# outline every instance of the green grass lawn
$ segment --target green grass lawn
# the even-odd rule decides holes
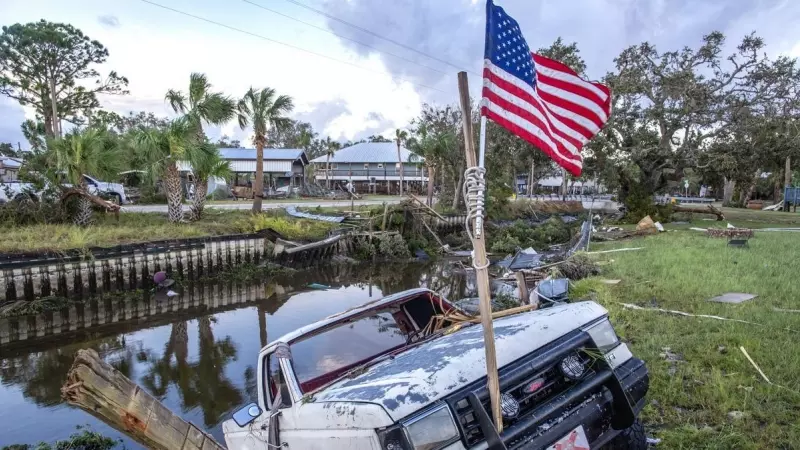
[[[598,301],[607,308],[618,332],[637,356],[646,360],[651,376],[649,403],[643,414],[649,434],[664,439],[657,449],[794,449],[800,444],[800,327],[800,313],[778,312],[773,308],[800,309],[800,284],[796,281],[800,268],[800,236],[793,233],[757,233],[746,249],[728,248],[726,240],[708,238],[702,233],[690,231],[673,231],[646,238],[592,245],[594,250],[628,247],[645,247],[642,251],[613,253],[596,256],[603,264],[603,278],[622,279],[621,284],[610,286],[591,278],[577,283],[574,292],[578,294],[594,291]],[[659,312],[624,309],[620,302],[758,322],[764,326],[671,315]],[[756,293],[758,298],[739,305],[708,302],[707,299],[728,292]],[[767,384],[738,349],[743,346],[771,380],[784,388]],[[742,213],[740,221],[764,219],[763,214]],[[731,412],[742,412],[743,418],[731,418]],[[668,361],[674,353],[679,361]]]
[[[254,216],[248,211],[207,209],[202,219],[192,223],[169,224],[165,213],[121,213],[118,221],[115,216],[110,214],[95,214],[95,225],[83,228],[67,224],[49,224],[4,228],[0,236],[0,252],[21,252],[43,250],[60,251],[70,249],[79,249],[97,246],[101,247],[157,240],[199,237],[252,232],[265,228],[272,228],[289,239],[301,241],[321,239],[336,225],[330,223],[290,218],[281,210],[268,211]]]

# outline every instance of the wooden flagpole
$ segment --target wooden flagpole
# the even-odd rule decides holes
[[[475,230],[472,234],[473,254],[473,262],[476,272],[476,281],[478,286],[480,318],[483,329],[488,384],[492,413],[498,434],[503,430],[503,424],[500,403],[500,389],[493,327],[488,267],[482,221],[482,217],[477,217],[473,224]],[[468,78],[466,72],[458,72],[458,79],[459,92],[463,119],[463,126],[467,167],[478,167],[478,162],[474,148]],[[484,140],[485,125],[481,125],[481,140]]]

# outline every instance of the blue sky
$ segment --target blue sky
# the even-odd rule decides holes
[[[296,0],[438,58],[431,59],[283,0],[247,0],[395,55],[393,57],[238,0],[152,0],[161,4],[342,61],[338,62],[155,7],[140,0],[78,0],[69,2],[33,0],[5,0],[0,3],[0,23],[7,24],[42,19],[71,23],[109,48],[110,58],[99,71],[115,70],[130,79],[130,96],[100,98],[104,107],[122,113],[145,110],[161,115],[171,114],[162,98],[168,88],[184,88],[192,71],[205,72],[217,89],[239,97],[249,87],[271,87],[296,98],[295,117],[310,121],[321,134],[344,140],[382,133],[407,125],[424,102],[456,103],[456,68],[443,64],[441,59],[478,73],[482,59],[484,2],[475,0]],[[663,50],[698,44],[702,36],[715,28],[728,34],[731,48],[746,33],[755,30],[767,40],[769,54],[800,55],[800,1],[783,0],[495,0],[518,20],[532,49],[548,45],[559,36],[578,43],[592,77],[599,77],[613,67],[613,59],[624,47],[648,40]],[[0,141],[24,142],[18,130],[19,121],[33,114],[6,98],[0,99]],[[248,133],[231,124],[206,130],[212,138],[224,134],[247,141]],[[471,75],[473,91],[478,91],[477,75]]]

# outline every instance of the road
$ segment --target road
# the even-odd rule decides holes
[[[348,207],[352,204],[349,200],[325,200],[323,201],[273,202],[265,201],[262,205],[262,209],[266,210],[270,209],[285,208],[289,206],[306,207]],[[167,204],[161,205],[128,205],[121,208],[121,212],[148,213],[167,213]],[[240,201],[238,202],[210,204],[206,204],[206,208],[216,209],[239,210],[249,210],[252,206],[252,201]],[[392,204],[400,203],[400,197],[395,199],[377,200],[356,200],[352,202],[354,206],[369,205],[381,205],[385,202]],[[183,204],[184,211],[189,211],[191,205]]]

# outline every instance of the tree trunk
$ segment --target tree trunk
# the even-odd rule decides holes
[[[735,181],[724,177],[723,192],[723,205],[731,204],[735,188]]]
[[[401,150],[400,141],[401,140],[397,139],[397,151],[398,159],[400,174],[399,178],[400,180],[399,196],[402,197],[404,188],[403,183],[403,163],[401,155]]]
[[[177,223],[182,221],[183,217],[183,208],[182,201],[183,197],[182,193],[180,176],[176,163],[172,162],[167,168],[165,175],[164,183],[166,191],[168,206],[168,220],[172,223]]]
[[[176,415],[143,389],[101,359],[95,350],[78,350],[73,364],[61,389],[62,397],[71,405],[80,408],[114,428],[124,433],[146,448],[161,450],[183,450],[196,449],[223,450],[224,448],[201,429]]]
[[[92,202],[84,196],[79,196],[77,199],[77,204],[76,211],[73,217],[73,223],[78,226],[83,227],[87,226],[91,224],[93,211],[92,210]]]
[[[433,198],[434,188],[434,180],[435,170],[432,165],[428,165],[428,172],[427,195],[427,204],[430,208],[433,206],[432,202]]]
[[[253,188],[253,202],[252,213],[258,213],[262,211],[263,185],[264,178],[263,167],[263,144],[259,141],[256,145],[256,167],[255,182]]]
[[[455,186],[453,203],[452,204],[452,209],[457,210],[459,206],[460,197],[462,189],[462,186],[464,182],[464,175],[462,171],[459,176],[458,181]]]
[[[58,113],[57,97],[55,79],[53,74],[50,80],[51,103],[53,119],[52,120],[52,129],[54,137],[60,137],[61,135],[60,121]]]
[[[792,185],[791,157],[787,156],[785,161],[784,186],[787,187],[791,187]]]
[[[197,179],[195,183],[195,189],[194,196],[192,204],[192,220],[199,220],[202,216],[207,195],[208,185],[208,180],[203,180]]]
[[[742,200],[742,206],[746,207],[751,198],[757,184],[758,178],[761,173],[761,169],[757,169],[755,173],[751,182]]]

